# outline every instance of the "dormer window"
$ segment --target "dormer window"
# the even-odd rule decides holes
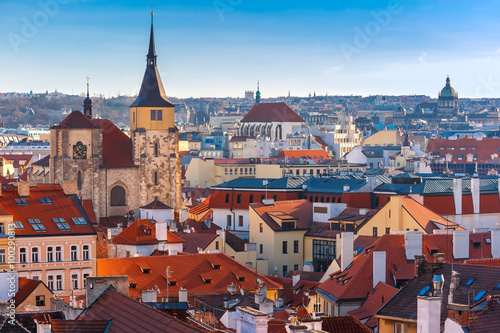
[[[135,289],[137,285],[136,283],[130,283],[129,286],[130,289]]]

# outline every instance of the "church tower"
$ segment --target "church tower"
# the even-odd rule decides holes
[[[146,69],[138,97],[130,106],[130,127],[133,150],[134,164],[139,167],[139,199],[140,205],[145,205],[156,199],[160,200],[174,208],[177,213],[181,205],[181,168],[178,144],[178,130],[175,126],[174,117],[174,104],[170,102],[166,96],[157,66],[157,56],[155,52],[155,47],[153,23],[153,12],[151,12],[151,28]]]

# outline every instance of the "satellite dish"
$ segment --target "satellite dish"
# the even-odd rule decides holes
[[[240,289],[240,293],[243,297],[244,295],[244,291],[241,287]]]

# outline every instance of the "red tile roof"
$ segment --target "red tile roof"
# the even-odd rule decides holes
[[[12,164],[14,168],[24,168],[28,167],[29,164],[32,159],[32,155],[20,154],[13,155],[11,154],[4,154],[0,156],[3,158],[2,162],[3,164],[7,163]]]
[[[144,219],[140,219],[135,221],[125,229],[119,234],[112,238],[112,242],[118,244],[142,245],[153,244],[158,244],[156,237],[156,229],[152,222],[150,222],[155,220]],[[176,236],[171,232],[167,230],[167,243],[183,243],[184,240]]]
[[[214,233],[197,233],[195,232],[191,233],[179,232],[175,232],[174,235],[182,239],[185,243],[183,247],[183,252],[195,254],[198,253],[198,250],[205,250],[214,240],[218,235]],[[220,244],[220,245],[222,249],[222,244]]]
[[[379,282],[376,287],[372,290],[368,296],[367,300],[362,304],[360,308],[355,309],[348,312],[349,315],[354,316],[361,320],[368,319],[366,323],[365,323],[368,327],[373,328],[377,326],[377,319],[373,315],[388,301],[400,290],[382,282]]]
[[[306,295],[307,294],[312,296],[311,293],[313,293],[316,287],[320,286],[320,283],[316,282],[301,280],[293,287],[293,278],[284,278],[272,276],[268,276],[268,278],[278,283],[284,287],[280,290],[278,292],[279,297],[283,299],[283,304],[290,307],[295,308],[303,305],[307,306],[310,300]]]
[[[273,231],[282,230],[281,226],[272,218],[272,216],[276,217],[277,215],[290,216],[293,218],[297,219],[296,225],[296,229],[309,229],[312,225],[312,203],[306,200],[292,200],[288,201],[279,201],[275,202],[271,205],[265,205],[263,202],[250,204],[250,206]]]
[[[485,138],[480,141],[473,139],[458,139],[454,140],[442,139],[430,139],[426,151],[428,153],[437,153],[444,156],[451,153],[453,163],[467,163],[467,154],[475,155],[478,157],[471,162],[486,163],[493,159],[491,155],[495,154],[500,155],[500,139],[493,139]],[[459,160],[459,155],[462,155],[462,160]],[[496,158],[498,161],[499,157]]]
[[[11,185],[4,185],[0,201],[0,205],[8,215],[13,215],[13,222],[19,221],[22,225],[24,229],[16,229],[16,237],[32,236],[96,234],[96,232],[88,219],[85,217],[86,213],[77,196],[66,196],[63,191],[61,185],[39,185],[30,187],[30,196],[21,198],[19,197],[17,188]],[[61,230],[53,219],[63,219],[71,230]],[[38,220],[42,224],[45,231],[36,231],[34,227],[28,220]],[[76,224],[73,218],[85,218],[85,224]],[[39,199],[46,199],[50,199],[50,203],[42,203]],[[18,204],[15,200],[25,200],[26,204]]]
[[[308,159],[322,161],[330,161],[331,159],[328,154],[325,150],[318,149],[316,150],[283,150],[275,157],[278,159],[288,158],[289,159],[301,159],[299,158]]]
[[[21,277],[19,277],[18,282],[18,291],[15,296],[14,298],[16,306],[20,305],[25,299],[31,295],[36,288],[41,284],[44,285],[44,284],[41,280],[37,280]],[[50,291],[47,287],[46,288]]]
[[[372,333],[372,331],[360,321],[356,317],[350,316],[340,316],[338,317],[323,317],[322,320],[323,320],[322,325],[322,330],[331,333],[347,333],[345,332],[354,333]]]
[[[242,123],[261,122],[304,122],[304,120],[294,111],[287,105],[283,102],[278,103],[260,103],[259,105],[255,105],[240,122]]]
[[[327,148],[328,146],[320,136],[318,136],[312,135],[312,138],[323,148]]]
[[[102,128],[102,141],[103,161],[103,165],[105,168],[124,167],[134,167],[132,152],[132,144],[130,138],[124,133],[108,119],[93,119],[92,123]]]
[[[148,332],[155,333],[160,332],[183,333],[206,332],[203,330],[195,328],[167,314],[148,306],[143,303],[133,300],[128,297],[117,292],[113,287],[109,287],[96,301],[81,314],[76,319],[80,321],[89,321],[106,320],[111,322],[108,332],[112,333],[133,332]]]
[[[233,284],[239,286],[246,291],[255,290],[256,278],[264,281],[268,289],[280,289],[280,285],[240,263],[225,254],[214,253],[212,254],[189,254],[166,256],[138,257],[114,259],[98,259],[97,266],[97,276],[104,276],[127,275],[130,281],[134,281],[136,288],[129,288],[129,296],[136,298],[141,297],[142,290],[160,289],[160,295],[166,296],[166,267],[171,267],[173,272],[169,275],[177,280],[176,285],[169,286],[169,296],[176,296],[180,287],[187,288],[189,296],[196,295],[212,294],[216,292],[227,292],[227,285]],[[146,274],[139,268],[144,265],[151,267],[150,273]],[[210,275],[213,280],[207,284],[200,276]],[[212,263],[217,261],[221,264],[215,269]],[[237,279],[236,274],[240,277],[244,277],[244,281]]]
[[[93,205],[92,200],[88,199],[86,200],[82,200],[82,205],[89,219],[92,224],[96,224],[97,222],[96,216],[94,211],[93,209]]]
[[[421,227],[423,227],[428,234],[432,234],[433,230],[440,229],[445,229],[446,226],[455,226],[459,230],[463,230],[463,228],[458,226],[457,224],[437,214],[425,206],[416,201],[412,198],[407,196],[408,197],[403,197],[402,202],[403,209],[407,211]],[[437,226],[439,225],[443,226],[440,228]]]

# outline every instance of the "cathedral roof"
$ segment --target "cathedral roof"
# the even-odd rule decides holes
[[[99,126],[95,124],[89,119],[80,111],[73,111],[58,125],[52,126],[52,128],[56,128],[79,129],[86,129],[99,128]]]
[[[102,136],[102,141],[103,167],[107,168],[124,167],[134,167],[132,151],[132,144],[130,138],[108,119],[94,119],[90,121],[95,125],[103,129]]]
[[[450,83],[450,79],[451,78],[447,77],[445,87],[441,90],[440,97],[456,97],[457,94],[456,93],[454,89],[455,88],[452,88]]]
[[[130,106],[133,107],[174,107],[174,104],[171,103],[166,96],[162,82],[156,64],[156,58],[153,25],[153,20],[151,23],[151,28],[149,48],[147,56],[147,66],[138,97]]]
[[[283,102],[278,103],[261,103],[253,107],[244,118],[240,121],[241,123],[262,122],[304,122],[304,119],[300,116],[286,104]]]

